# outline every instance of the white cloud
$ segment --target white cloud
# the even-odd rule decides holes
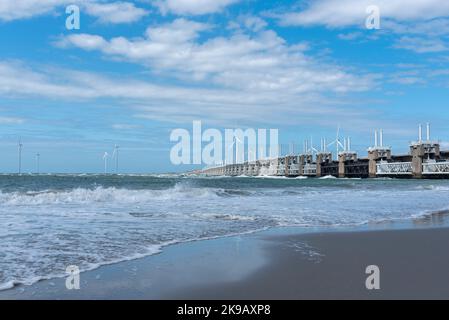
[[[247,16],[243,18],[243,22],[246,28],[255,32],[257,32],[263,29],[268,25],[266,21],[265,21],[259,17],[255,16]]]
[[[0,20],[8,22],[9,21],[32,18],[32,17],[47,14],[65,14],[64,6],[75,4],[81,6],[81,14],[84,9],[87,14],[98,18],[100,22],[107,23],[127,23],[134,22],[140,19],[148,13],[148,11],[136,7],[133,3],[120,1],[108,3],[102,0],[15,0],[0,0]]]
[[[449,2],[438,0],[319,0],[311,2],[303,11],[283,14],[280,18],[283,25],[296,25],[300,26],[321,25],[332,27],[363,26],[368,15],[365,10],[368,6],[375,5],[379,7],[382,19],[391,19],[404,22],[429,20],[442,17],[449,16]]]
[[[2,0],[0,3],[0,20],[9,21],[28,18],[39,15],[48,13],[52,11],[59,6],[68,4],[68,0],[23,0],[19,1],[13,0]]]
[[[238,2],[240,0],[158,0],[153,3],[158,7],[163,14],[172,13],[180,15],[201,15],[219,12],[223,10],[226,7],[230,5]]]
[[[349,33],[342,33],[338,35],[338,38],[344,40],[355,40],[360,38],[364,35],[360,32],[351,32]]]
[[[132,130],[140,128],[140,126],[139,125],[127,124],[113,124],[112,127],[113,129],[118,130]]]
[[[373,86],[372,79],[368,76],[351,74],[339,66],[321,62],[304,54],[308,46],[301,44],[288,45],[286,41],[270,30],[263,30],[255,34],[249,35],[240,31],[227,37],[213,37],[201,42],[198,39],[201,33],[209,30],[212,26],[179,18],[172,23],[153,27],[147,30],[144,38],[130,40],[122,37],[108,39],[86,34],[70,35],[59,42],[66,47],[70,45],[88,50],[95,49],[110,57],[132,61],[146,66],[159,75],[174,75],[180,79],[211,84],[221,87],[256,91],[265,90],[273,91],[280,90],[293,93],[328,92],[349,92],[366,90]]]
[[[12,117],[8,117],[0,116],[0,124],[23,124],[25,121],[25,119],[21,118]]]
[[[126,2],[101,3],[88,2],[85,6],[86,13],[92,16],[98,17],[100,22],[107,23],[112,23],[116,24],[123,23],[129,23],[134,22],[139,20],[143,17],[148,14],[148,11],[137,7],[132,3]]]
[[[0,95],[11,99],[38,98],[44,101],[52,101],[76,103],[86,103],[86,101],[107,100],[109,104],[131,109],[134,115],[142,118],[168,122],[184,122],[198,119],[222,125],[235,125],[238,120],[247,125],[259,122],[275,124],[322,123],[326,121],[332,122],[343,116],[350,116],[352,120],[369,121],[367,111],[354,109],[344,97],[334,96],[327,97],[316,92],[303,92],[299,93],[281,90],[246,90],[242,88],[210,88],[199,86],[188,87],[188,86],[161,85],[116,75],[103,76],[94,73],[55,69],[47,66],[32,68],[19,62],[0,61]],[[354,85],[357,80],[364,81],[363,79],[354,77]]]
[[[437,38],[433,38],[413,37],[406,36],[400,38],[393,47],[414,51],[418,53],[431,53],[447,51],[449,50],[449,47],[446,42],[442,40]]]
[[[64,48],[70,45],[73,45],[88,51],[93,50],[98,50],[104,47],[107,43],[101,36],[84,34],[77,34],[71,36],[68,38],[63,38],[60,40],[55,42],[55,45],[59,47]],[[70,39],[70,41],[67,40]]]
[[[399,34],[418,35],[422,36],[433,37],[444,36],[449,34],[449,18],[439,18],[435,19],[426,21],[418,21],[411,23],[400,23],[392,20],[388,20],[383,22],[383,28],[389,30],[393,31],[395,33]]]
[[[302,26],[324,26],[330,28],[358,27],[364,30],[366,18],[370,15],[366,12],[368,7],[374,5],[379,7],[382,30],[367,32],[366,37],[393,34],[401,37],[392,39],[395,48],[409,50],[419,53],[437,52],[446,51],[449,34],[449,2],[437,0],[318,0],[309,3],[299,11],[277,15],[281,25]],[[353,32],[339,35],[339,39],[348,40],[358,39],[357,33]]]

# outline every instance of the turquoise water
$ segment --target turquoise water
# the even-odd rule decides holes
[[[89,270],[102,265],[136,258],[157,253],[167,244],[252,232],[278,226],[301,226],[306,228],[359,226],[384,221],[395,221],[426,216],[449,208],[449,180],[392,180],[252,178],[206,178],[177,175],[128,175],[124,176],[80,175],[0,175],[0,289],[6,289],[18,283],[31,284],[40,279],[64,276],[67,265],[77,265],[82,270]]]

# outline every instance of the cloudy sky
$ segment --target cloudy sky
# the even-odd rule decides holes
[[[121,145],[121,170],[125,172],[151,172],[182,171],[190,168],[172,166],[169,161],[170,131],[176,128],[191,128],[193,120],[201,120],[204,127],[225,128],[279,128],[281,143],[300,142],[312,135],[317,142],[323,135],[331,140],[340,124],[343,134],[352,137],[354,147],[364,155],[372,140],[374,128],[384,128],[386,141],[398,153],[407,152],[407,143],[417,137],[417,123],[431,121],[435,140],[449,141],[449,2],[436,0],[361,0],[270,1],[244,0],[142,0],[130,1],[73,0],[0,0],[0,172],[17,171],[17,141],[23,139],[24,171],[35,171],[35,153],[41,153],[42,172],[102,172],[102,156],[105,151],[111,153],[115,143]],[[81,14],[80,30],[66,30],[66,6],[78,4]],[[381,29],[373,30],[366,29],[367,8],[377,4],[381,13]]]

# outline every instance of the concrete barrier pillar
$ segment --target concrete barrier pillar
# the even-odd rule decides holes
[[[322,154],[318,154],[316,160],[316,176],[318,177],[322,177],[322,166],[321,168],[323,161],[323,156]]]
[[[322,169],[322,165],[326,163],[328,163],[332,161],[332,154],[330,153],[319,153],[317,154],[316,163],[317,168],[316,175],[317,177],[321,177],[323,176]]]
[[[423,144],[416,144],[411,146],[412,164],[412,169],[413,177],[418,179],[422,178],[422,174],[423,168],[422,163],[423,165],[423,158],[425,154]]]
[[[377,175],[377,163],[382,160],[390,160],[391,158],[391,149],[387,148],[373,148],[368,150],[369,168],[369,177],[374,179]]]
[[[298,160],[299,160],[298,166],[299,170],[299,174],[301,177],[304,173],[304,168],[305,162],[306,160],[305,155],[300,155]]]
[[[338,172],[339,178],[343,178],[346,177],[346,162],[349,161],[355,162],[359,159],[357,159],[357,154],[354,152],[343,152],[345,153],[340,153],[338,157],[339,165]]]
[[[344,178],[345,176],[345,164],[346,158],[345,154],[339,154],[338,157],[339,164],[338,167],[338,174],[339,178]]]

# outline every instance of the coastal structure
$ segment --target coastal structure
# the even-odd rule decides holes
[[[344,139],[344,145],[340,140],[337,132],[337,139],[327,146],[325,138],[321,142],[321,147],[319,151],[310,146],[305,141],[303,153],[295,155],[291,154],[273,159],[268,159],[214,166],[203,169],[200,173],[209,176],[256,176],[319,177],[332,176],[338,178],[368,178],[385,177],[422,179],[423,178],[439,178],[449,179],[449,151],[441,151],[439,142],[431,140],[429,123],[427,125],[426,139],[423,139],[423,129],[421,124],[419,128],[418,140],[410,143],[409,148],[409,153],[404,155],[393,155],[391,147],[384,146],[383,135],[383,130],[375,131],[374,146],[367,148],[367,157],[360,157],[356,152],[351,150],[351,138]],[[336,145],[337,156],[335,160],[331,151],[327,151],[327,147],[332,144]]]

